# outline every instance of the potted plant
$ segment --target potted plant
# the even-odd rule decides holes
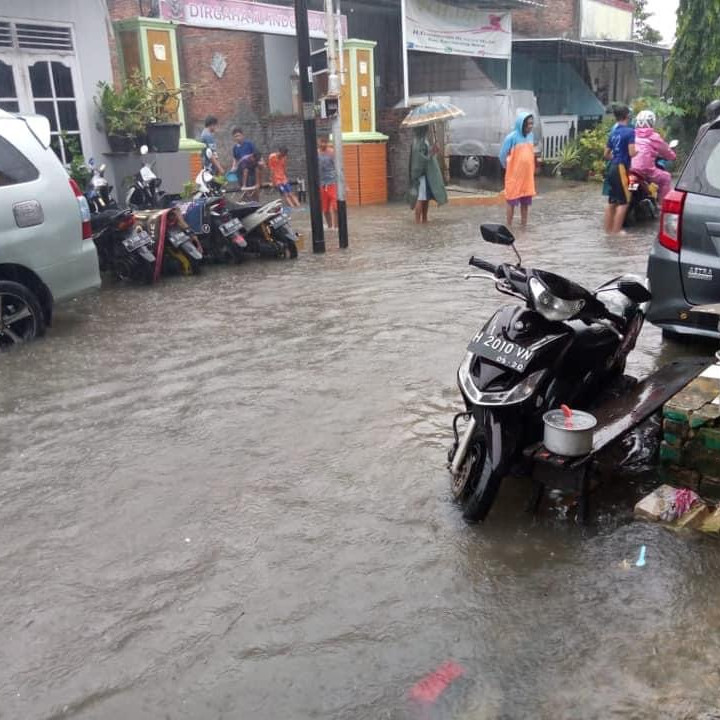
[[[181,125],[177,120],[180,102],[183,93],[189,92],[190,88],[185,85],[175,88],[169,88],[162,78],[156,79],[148,78],[145,84],[148,102],[147,132],[148,144],[155,152],[177,152],[179,147]]]
[[[587,174],[581,166],[581,157],[580,150],[576,142],[569,142],[563,146],[558,155],[554,168],[554,174],[560,176],[572,179],[585,179]]]
[[[94,101],[103,122],[111,152],[130,152],[136,147],[136,137],[138,133],[144,131],[144,121],[147,103],[146,95],[131,83],[127,83],[123,89],[118,91],[111,85],[105,82],[100,82]]]

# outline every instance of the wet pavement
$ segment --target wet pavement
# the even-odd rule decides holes
[[[504,208],[444,208],[431,213],[431,225],[417,229],[403,205],[352,212],[351,250],[339,253],[331,235],[325,257],[305,252],[297,262],[254,262],[238,268],[210,268],[202,277],[170,280],[152,288],[111,287],[62,309],[48,339],[0,357],[0,608],[0,718],[182,719],[441,718],[445,720],[545,718],[689,718],[718,704],[720,648],[715,631],[720,621],[720,545],[708,538],[676,536],[655,526],[628,521],[637,488],[615,489],[588,530],[550,514],[533,521],[521,512],[527,486],[507,484],[485,527],[467,527],[450,498],[445,463],[452,415],[460,404],[454,376],[471,334],[503,300],[490,285],[462,280],[471,253],[500,261],[506,252],[478,241],[478,224],[503,218]],[[600,231],[603,205],[593,185],[545,192],[531,210],[531,226],[518,241],[526,263],[561,272],[591,286],[627,270],[643,273],[653,228],[608,240]],[[467,672],[433,708],[412,705],[408,688],[450,658]],[[687,349],[662,344],[659,331],[647,325],[629,369],[642,375]],[[647,545],[647,567],[623,569]]]

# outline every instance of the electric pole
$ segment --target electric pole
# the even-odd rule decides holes
[[[307,0],[295,0],[295,13],[300,81],[307,173],[313,252],[325,253],[324,233],[319,186],[319,170],[316,131],[313,79],[310,52],[310,45]]]

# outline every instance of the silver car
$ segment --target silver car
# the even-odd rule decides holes
[[[92,239],[89,208],[79,188],[70,178],[50,146],[50,128],[46,118],[38,116],[18,116],[0,110],[0,349],[41,336],[51,321],[54,304],[100,286],[97,252]]]

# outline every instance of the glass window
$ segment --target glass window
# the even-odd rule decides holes
[[[38,171],[32,163],[9,142],[0,135],[0,187],[28,182],[37,179],[39,175]]]
[[[49,120],[52,134],[58,132],[57,121],[55,113],[55,104],[51,101],[35,101],[35,112],[38,114],[43,115]]]
[[[5,110],[3,111],[14,113],[19,113],[19,102],[15,101],[0,100],[0,109]]]
[[[44,61],[37,62],[29,67],[29,71],[33,97],[36,98],[49,98],[53,97],[48,68],[48,63]]]
[[[79,130],[75,101],[57,101],[60,126],[60,129],[66,131],[75,131]]]
[[[58,98],[74,98],[74,93],[71,70],[59,62],[52,62],[52,73],[54,88],[54,95]]]
[[[0,98],[17,98],[12,66],[3,62],[0,59]]]
[[[720,197],[720,127],[708,130],[691,154],[676,187],[680,190],[716,197]]]

